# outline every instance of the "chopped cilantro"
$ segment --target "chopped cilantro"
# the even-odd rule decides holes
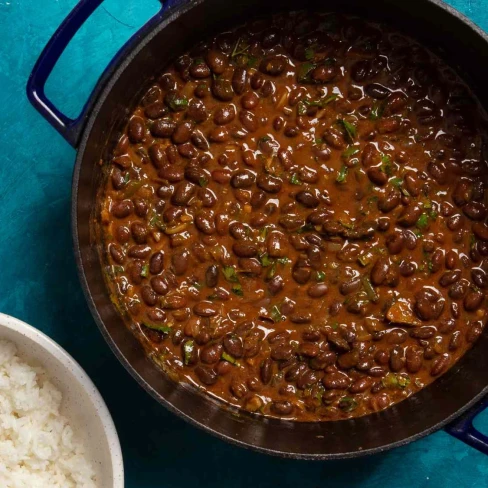
[[[393,168],[391,160],[389,156],[385,154],[382,154],[381,159],[382,162],[381,169],[387,176],[391,176],[393,171]]]
[[[176,93],[168,93],[165,99],[166,103],[172,111],[177,112],[183,111],[188,107],[189,101],[185,96],[181,96]]]
[[[407,387],[410,383],[410,377],[404,375],[389,373],[382,379],[382,384],[387,388],[392,388],[403,389]]]
[[[315,55],[315,52],[313,48],[311,47],[307,47],[309,48],[305,49],[305,59],[309,61],[313,59]]]
[[[290,183],[294,185],[301,185],[302,183],[302,182],[299,178],[297,173],[293,173],[291,177],[290,178]]]
[[[172,327],[165,325],[161,325],[153,324],[145,322],[142,322],[142,325],[147,328],[168,334],[172,331]]]
[[[305,82],[310,81],[310,73],[316,66],[317,65],[309,61],[307,61],[300,66],[297,74],[297,78],[299,82]]]
[[[224,266],[222,269],[224,276],[228,282],[233,283],[239,283],[239,281],[236,270],[233,266]]]
[[[267,226],[261,229],[257,238],[258,242],[264,242],[266,239],[269,229]]]
[[[343,165],[337,175],[336,180],[337,183],[345,183],[347,178],[348,170],[347,166]]]
[[[267,267],[271,265],[272,263],[272,262],[269,258],[268,254],[266,253],[263,254],[258,257],[263,267]]]
[[[240,284],[236,284],[232,286],[231,290],[235,295],[243,297],[242,296],[244,295],[242,290],[242,286]]]
[[[149,265],[145,264],[144,266],[143,264],[140,275],[142,277],[148,277],[149,273]]]
[[[338,406],[341,410],[346,412],[350,412],[356,409],[358,405],[356,401],[351,397],[350,397],[344,396],[346,397],[342,397],[339,401]]]
[[[239,363],[235,358],[224,351],[223,350],[221,357],[221,359],[226,361],[234,365],[239,365]]]
[[[372,107],[370,114],[370,119],[373,120],[377,120],[382,117],[384,110],[386,105],[384,101],[380,102],[381,101],[375,101]]]
[[[339,119],[338,118],[337,123],[343,127],[346,139],[349,141],[347,142],[353,143],[355,136],[356,138],[357,131],[355,126],[349,122],[344,119]]]
[[[271,309],[270,311],[270,315],[272,319],[275,323],[280,322],[283,320],[282,315],[278,307],[279,306],[274,305]]]
[[[208,184],[208,179],[205,177],[200,177],[198,181],[199,185],[203,188],[205,188]]]
[[[421,214],[416,223],[416,227],[421,230],[424,230],[428,225],[429,217],[426,213],[422,213],[424,214]]]
[[[359,147],[355,146],[349,146],[342,154],[341,156],[342,158],[347,160],[353,156],[359,153],[360,151]]]
[[[192,359],[193,352],[194,350],[195,344],[193,340],[189,340],[184,343],[183,347],[184,357],[184,363],[185,365],[189,365]]]
[[[324,282],[326,277],[326,276],[325,272],[321,271],[317,271],[315,277],[316,281],[319,282]]]

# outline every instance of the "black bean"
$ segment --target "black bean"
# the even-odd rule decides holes
[[[247,82],[247,70],[241,67],[237,67],[234,71],[232,78],[232,86],[236,94],[240,95],[245,91]]]
[[[182,182],[176,187],[171,199],[172,204],[178,206],[182,206],[187,205],[190,200],[193,196],[196,190],[196,186],[189,182]]]
[[[215,316],[218,312],[218,310],[214,303],[209,301],[201,301],[196,304],[193,308],[193,313],[196,315],[203,317],[210,317]]]
[[[154,306],[157,302],[157,296],[156,294],[150,286],[143,286],[141,289],[141,297],[147,306]]]
[[[437,376],[444,372],[447,368],[450,362],[450,354],[446,353],[439,356],[432,361],[431,369],[430,374],[433,376]]]
[[[322,297],[327,294],[328,290],[328,288],[327,284],[323,283],[317,283],[312,285],[308,288],[307,293],[311,298],[318,298]]]
[[[223,344],[224,348],[228,354],[235,358],[242,358],[244,351],[242,340],[241,338],[234,335],[229,334],[224,337]]]
[[[248,188],[252,186],[256,180],[255,174],[247,170],[243,170],[238,172],[233,175],[230,181],[233,188]]]
[[[439,284],[444,287],[450,286],[451,285],[456,282],[461,278],[461,270],[457,269],[459,270],[447,271],[439,278]]]
[[[144,139],[145,133],[145,129],[144,120],[139,117],[134,117],[129,121],[128,131],[128,135],[131,142],[135,144],[140,142]]]
[[[404,234],[401,232],[395,232],[387,236],[386,245],[390,254],[393,255],[399,254],[403,250],[405,241]]]
[[[114,217],[121,219],[128,217],[134,210],[134,206],[131,200],[126,199],[118,202],[114,203],[111,208],[111,212]]]
[[[463,301],[464,307],[466,311],[475,311],[479,309],[484,299],[484,293],[478,290],[469,290]]]
[[[260,374],[261,380],[265,385],[269,383],[271,379],[273,372],[272,370],[273,366],[273,362],[270,358],[266,358],[263,362],[260,368]]]
[[[124,253],[122,249],[118,244],[113,244],[112,242],[109,247],[109,251],[112,258],[114,262],[120,265],[124,263],[125,257]]]
[[[322,381],[326,389],[333,389],[344,390],[348,388],[351,382],[350,378],[347,374],[339,372],[331,373],[325,375]]]
[[[228,64],[228,57],[223,53],[219,51],[213,49],[208,52],[206,56],[206,60],[209,66],[214,73],[218,74],[222,74],[225,70]]]
[[[128,256],[139,259],[144,259],[148,257],[151,251],[151,247],[146,245],[134,245],[129,248],[128,252]]]
[[[207,346],[202,349],[200,354],[200,358],[203,363],[208,364],[213,364],[217,363],[220,359],[222,352],[222,345],[219,343],[215,343]]]
[[[386,257],[380,257],[375,263],[371,271],[371,281],[373,285],[378,286],[382,284],[385,280],[389,270],[390,266],[389,259]]]
[[[386,87],[378,83],[372,83],[365,86],[365,91],[367,95],[373,98],[383,100],[381,99],[385,99],[390,93],[390,90]]]
[[[263,173],[258,176],[256,183],[259,188],[264,191],[268,193],[273,193],[271,194],[279,193],[282,187],[282,181],[280,178]]]
[[[188,268],[189,264],[189,258],[190,256],[188,250],[182,250],[184,251],[174,252],[171,256],[171,260],[173,269],[175,274],[179,276],[185,274]]]
[[[226,125],[234,120],[236,114],[235,109],[233,105],[228,105],[218,108],[214,114],[214,123],[218,125]]]
[[[199,231],[207,235],[211,235],[215,233],[216,229],[215,224],[214,212],[207,210],[201,210],[195,217],[194,221],[196,226]]]
[[[173,120],[169,119],[159,119],[152,124],[150,130],[152,135],[156,137],[165,138],[171,137],[174,132],[176,128],[176,124]]]
[[[276,275],[268,282],[267,286],[269,293],[273,296],[277,294],[283,289],[285,284],[283,279],[280,275]]]
[[[219,275],[218,270],[218,266],[216,265],[210,265],[207,269],[205,274],[205,278],[206,284],[209,288],[213,288],[217,286],[218,282]]]
[[[271,405],[271,410],[274,414],[282,416],[285,415],[290,415],[293,411],[293,404],[288,401],[273,401]]]
[[[231,82],[229,80],[221,78],[213,79],[212,86],[212,92],[215,98],[222,101],[230,101],[234,98],[234,93]]]
[[[257,117],[253,113],[248,110],[244,110],[239,113],[239,119],[243,125],[245,129],[249,132],[254,132],[258,130],[259,124]]]
[[[209,386],[215,384],[218,378],[217,374],[213,369],[199,365],[195,367],[195,373],[199,380],[204,384]]]
[[[238,241],[233,244],[232,248],[234,253],[239,257],[246,258],[251,258],[257,255],[258,251],[257,247],[253,244],[248,242],[242,241]]]

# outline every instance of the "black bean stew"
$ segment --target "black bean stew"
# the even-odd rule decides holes
[[[388,407],[424,387],[452,366],[481,334],[486,318],[488,275],[487,175],[484,119],[472,95],[452,70],[415,42],[387,28],[336,15],[285,14],[246,25],[201,44],[175,61],[148,90],[132,115],[109,163],[101,216],[108,281],[120,309],[130,321],[151,359],[176,379],[192,383],[224,401],[253,412],[305,421],[330,420],[364,415]]]

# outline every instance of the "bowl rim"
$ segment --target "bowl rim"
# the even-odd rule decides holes
[[[68,374],[81,385],[95,406],[95,409],[102,423],[104,432],[108,442],[113,475],[113,486],[110,488],[124,488],[124,468],[122,452],[120,442],[114,422],[106,404],[98,389],[88,375],[81,366],[67,351],[48,336],[34,327],[14,317],[0,312],[0,330],[5,329],[13,330],[19,333],[38,344],[45,352],[61,362]]]

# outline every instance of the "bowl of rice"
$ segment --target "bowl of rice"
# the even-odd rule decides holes
[[[0,488],[124,488],[123,460],[118,436],[111,416],[100,394],[93,383],[77,362],[63,349],[43,333],[19,320],[0,313]]]

